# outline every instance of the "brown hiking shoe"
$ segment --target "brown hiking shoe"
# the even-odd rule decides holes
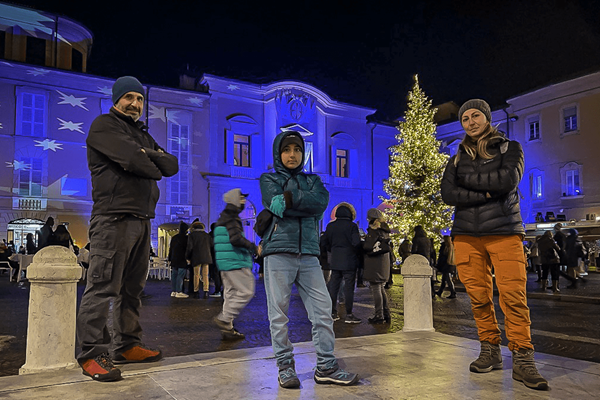
[[[538,390],[546,390],[549,388],[547,380],[540,375],[536,367],[534,360],[534,350],[532,349],[521,348],[512,352],[513,356],[513,372],[512,377],[516,380],[524,383],[524,385],[530,388]]]
[[[162,352],[159,350],[154,350],[144,347],[144,345],[136,345],[131,348],[119,354],[115,354],[115,356],[113,359],[115,364],[136,363],[142,363],[153,362],[158,361],[162,359]]]
[[[503,363],[501,352],[499,344],[495,345],[490,343],[486,341],[481,341],[481,347],[480,354],[478,358],[470,364],[470,371],[478,373],[486,373],[491,371],[494,369],[502,369]]]
[[[104,353],[93,358],[78,361],[83,370],[82,374],[89,376],[94,380],[106,382],[120,380],[121,378],[121,371],[114,366],[113,362],[108,354]]]

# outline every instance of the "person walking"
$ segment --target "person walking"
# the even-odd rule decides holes
[[[385,289],[385,285],[389,280],[392,252],[389,235],[390,231],[389,227],[384,222],[383,212],[375,208],[367,210],[368,230],[362,245],[364,256],[364,277],[369,283],[370,288],[374,303],[374,315],[367,319],[369,323],[377,324],[391,321],[391,316],[389,308],[387,295]]]
[[[321,238],[321,244],[324,249],[331,253],[331,262],[329,267],[331,271],[331,275],[327,286],[332,302],[332,309],[331,313],[334,321],[339,319],[337,308],[337,301],[341,282],[344,281],[344,304],[346,313],[344,322],[350,324],[356,324],[362,321],[353,314],[353,303],[357,269],[359,264],[358,255],[362,244],[359,233],[358,226],[353,222],[356,218],[356,212],[353,206],[345,201],[336,206],[335,215],[336,219],[328,224],[324,234]]]
[[[560,258],[559,254],[560,248],[553,238],[551,231],[546,231],[541,237],[538,242],[538,250],[540,254],[542,270],[541,288],[544,292],[547,288],[549,271],[552,278],[552,285],[551,289],[556,293],[560,292],[559,285],[559,278]]]
[[[187,231],[189,227],[185,222],[181,221],[179,225],[179,232],[171,238],[168,255],[168,260],[172,269],[171,276],[171,289],[172,287],[171,297],[180,298],[189,298],[189,295],[183,292],[183,282],[187,271],[188,265],[186,258],[186,248],[188,242]]]
[[[587,251],[578,235],[578,230],[571,228],[573,229],[569,229],[569,237],[567,235],[565,247],[567,267],[567,274],[573,279],[567,289],[576,289],[581,278],[579,276],[579,262],[587,257]]]
[[[450,158],[444,172],[441,187],[442,198],[445,203],[455,207],[452,235],[454,239],[455,258],[460,277],[469,295],[481,345],[480,355],[469,367],[471,372],[485,373],[502,368],[501,335],[494,311],[492,265],[499,294],[499,301],[505,316],[505,331],[513,363],[512,373],[513,379],[523,382],[528,388],[544,390],[548,388],[548,382],[539,374],[534,361],[534,348],[531,342],[529,307],[527,307],[526,284],[527,280],[522,241],[525,233],[520,212],[518,186],[523,176],[524,164],[523,150],[519,142],[508,139],[492,125],[491,109],[484,100],[472,99],[463,104],[459,110],[459,119],[466,134],[460,144],[457,154]]]
[[[38,251],[52,244],[54,240],[54,232],[53,227],[55,222],[53,217],[48,217],[45,224],[41,227],[38,233]]]
[[[212,239],[209,234],[205,232],[205,227],[203,223],[198,221],[193,222],[188,236],[187,247],[185,254],[186,258],[193,268],[194,274],[194,298],[199,298],[200,282],[200,275],[202,276],[203,292],[203,299],[208,298],[209,292],[209,265],[213,263],[211,252]]]
[[[226,192],[223,196],[223,200],[227,205],[221,213],[214,231],[214,241],[216,262],[222,276],[224,291],[224,302],[221,312],[212,320],[221,331],[224,339],[229,340],[242,339],[246,336],[234,328],[233,322],[253,297],[255,292],[255,279],[252,272],[253,262],[253,255],[261,255],[261,249],[244,237],[242,221],[239,215],[245,207],[247,195],[242,193],[240,189],[236,188]]]
[[[91,246],[87,282],[79,308],[76,325],[78,349],[77,360],[85,375],[99,381],[114,381],[121,378],[121,372],[113,363],[137,363],[158,361],[162,358],[162,351],[147,348],[142,342],[142,328],[139,322],[142,292],[145,286],[149,265],[151,220],[155,215],[156,204],[160,194],[157,181],[175,175],[179,170],[177,158],[164,151],[147,131],[147,127],[140,119],[144,108],[145,89],[135,77],[126,76],[117,79],[112,88],[112,99],[113,105],[108,114],[99,115],[92,123],[86,140],[88,165],[91,175],[93,204],[91,214],[89,234]],[[112,332],[109,331],[108,316],[112,307]]]
[[[276,135],[273,144],[273,160],[275,172],[262,174],[260,180],[262,203],[273,214],[273,220],[263,236],[264,277],[272,344],[279,371],[278,382],[282,388],[298,388],[301,382],[296,374],[293,347],[288,336],[289,308],[292,286],[295,284],[306,309],[308,317],[312,325],[312,335],[317,357],[317,367],[314,373],[315,383],[322,384],[354,385],[359,381],[359,375],[343,371],[334,355],[335,339],[331,314],[332,304],[319,263],[319,225],[329,201],[329,194],[318,175],[303,173],[305,143],[300,133],[289,130]]]
[[[447,298],[452,299],[456,299],[456,292],[454,284],[451,278],[452,273],[456,267],[454,264],[454,248],[451,236],[445,235],[444,234],[442,243],[439,251],[439,255],[437,261],[437,268],[440,273],[442,273],[442,278],[440,287],[435,294],[439,297],[441,297],[444,290],[447,285],[451,293]]]
[[[210,249],[212,262],[209,266],[209,273],[213,280],[214,286],[214,292],[211,294],[209,294],[209,297],[222,297],[222,290],[223,286],[220,272],[217,267],[215,259],[214,242],[214,230],[217,224],[213,222],[210,226],[210,231],[209,233],[211,246]]]
[[[431,267],[432,261],[432,254],[435,254],[435,250],[434,250],[432,245],[432,241],[428,238],[424,229],[421,225],[414,226],[414,234],[412,242],[411,254],[417,254],[421,255],[426,258]],[[436,278],[436,270],[432,267],[433,274],[430,280],[432,298],[433,296],[435,299],[435,292],[434,285]]]
[[[26,252],[28,255],[32,255],[36,253],[38,249],[37,248],[35,242],[34,237],[32,233],[28,233],[26,237]]]

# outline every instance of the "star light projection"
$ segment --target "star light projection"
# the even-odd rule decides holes
[[[79,107],[87,111],[89,111],[85,106],[84,100],[88,99],[86,97],[78,98],[72,95],[68,95],[63,93],[62,92],[57,90],[61,97],[61,101],[57,103],[60,104],[68,104],[72,106],[73,107]]]
[[[157,107],[150,104],[149,107],[149,119],[159,119],[163,122],[169,121],[177,125],[180,125],[177,114],[180,112],[177,110],[170,110],[163,107]]]
[[[31,168],[31,165],[25,163],[17,160],[13,160],[13,162],[6,162],[6,167],[10,168],[14,168],[15,172],[17,170],[26,170]]]
[[[227,86],[227,89],[231,91],[239,90],[240,89],[238,85],[231,84]]]
[[[76,131],[82,134],[86,134],[85,133],[81,128],[81,124],[82,126],[83,122],[79,123],[75,123],[71,121],[67,121],[63,120],[62,119],[57,117],[61,125],[58,129],[59,130],[70,130],[71,132]]]
[[[55,152],[56,152],[57,148],[59,150],[63,150],[62,145],[64,144],[58,143],[54,140],[45,139],[44,141],[40,141],[34,140],[37,144],[34,146],[38,147],[42,147],[44,151],[51,150]]]
[[[27,71],[27,75],[28,74],[38,77],[36,76],[44,76],[50,72],[50,70],[46,70],[41,68],[35,68]]]
[[[203,102],[204,101],[200,98],[196,97],[190,97],[186,100],[192,104],[199,106],[202,106]]]
[[[46,39],[52,39],[56,38],[68,44],[70,43],[64,37],[54,30],[57,22],[55,19],[47,16],[38,11],[16,7],[9,5],[0,4],[0,29],[4,31],[9,30],[6,28],[12,28],[17,27],[27,32],[29,36]]]
[[[112,94],[112,90],[110,87],[106,86],[101,86],[103,87],[98,87],[97,92],[107,95],[111,96]]]

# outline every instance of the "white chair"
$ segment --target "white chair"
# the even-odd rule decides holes
[[[19,271],[17,277],[17,282],[20,282],[23,270],[24,271],[26,271],[27,267],[32,263],[34,255],[25,255],[19,254],[18,257],[19,267]]]
[[[13,269],[8,261],[0,261],[0,270],[4,270],[8,271],[9,282],[12,278],[12,271]]]

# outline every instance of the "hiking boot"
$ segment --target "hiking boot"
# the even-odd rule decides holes
[[[222,336],[224,340],[240,340],[245,338],[245,335],[234,328],[230,328],[232,329],[226,331],[222,331]]]
[[[356,384],[359,380],[358,374],[350,373],[345,371],[338,366],[325,370],[323,370],[318,367],[315,371],[314,378],[315,382],[319,384],[334,384],[346,386],[352,385]]]
[[[295,363],[290,360],[286,360],[283,364],[279,366],[278,380],[279,384],[282,388],[296,388],[300,387],[300,381],[297,376],[295,369]]]
[[[494,369],[502,369],[503,363],[501,352],[499,344],[495,345],[490,343],[486,341],[481,341],[481,347],[480,354],[478,358],[470,364],[470,371],[478,373],[486,373],[491,371]]]
[[[536,367],[534,360],[534,350],[532,349],[521,348],[513,351],[513,372],[512,377],[516,380],[524,383],[524,385],[530,388],[538,390],[547,390],[549,386],[547,380],[540,375]]]
[[[115,354],[113,359],[115,364],[136,363],[145,363],[158,361],[162,359],[162,351],[150,349],[141,344],[140,345],[136,345],[125,351],[121,353]]]
[[[361,319],[360,319],[356,317],[352,314],[347,314],[344,322],[348,324],[357,324],[361,323]]]
[[[189,295],[182,292],[177,292],[179,293],[176,293],[174,297],[177,298],[189,298]]]
[[[94,380],[105,382],[120,380],[121,378],[121,371],[115,367],[111,358],[106,352],[93,358],[77,361],[82,368],[84,375],[89,376]]]
[[[334,322],[340,320],[340,318],[337,312],[333,312],[335,313],[332,313],[332,318]]]

